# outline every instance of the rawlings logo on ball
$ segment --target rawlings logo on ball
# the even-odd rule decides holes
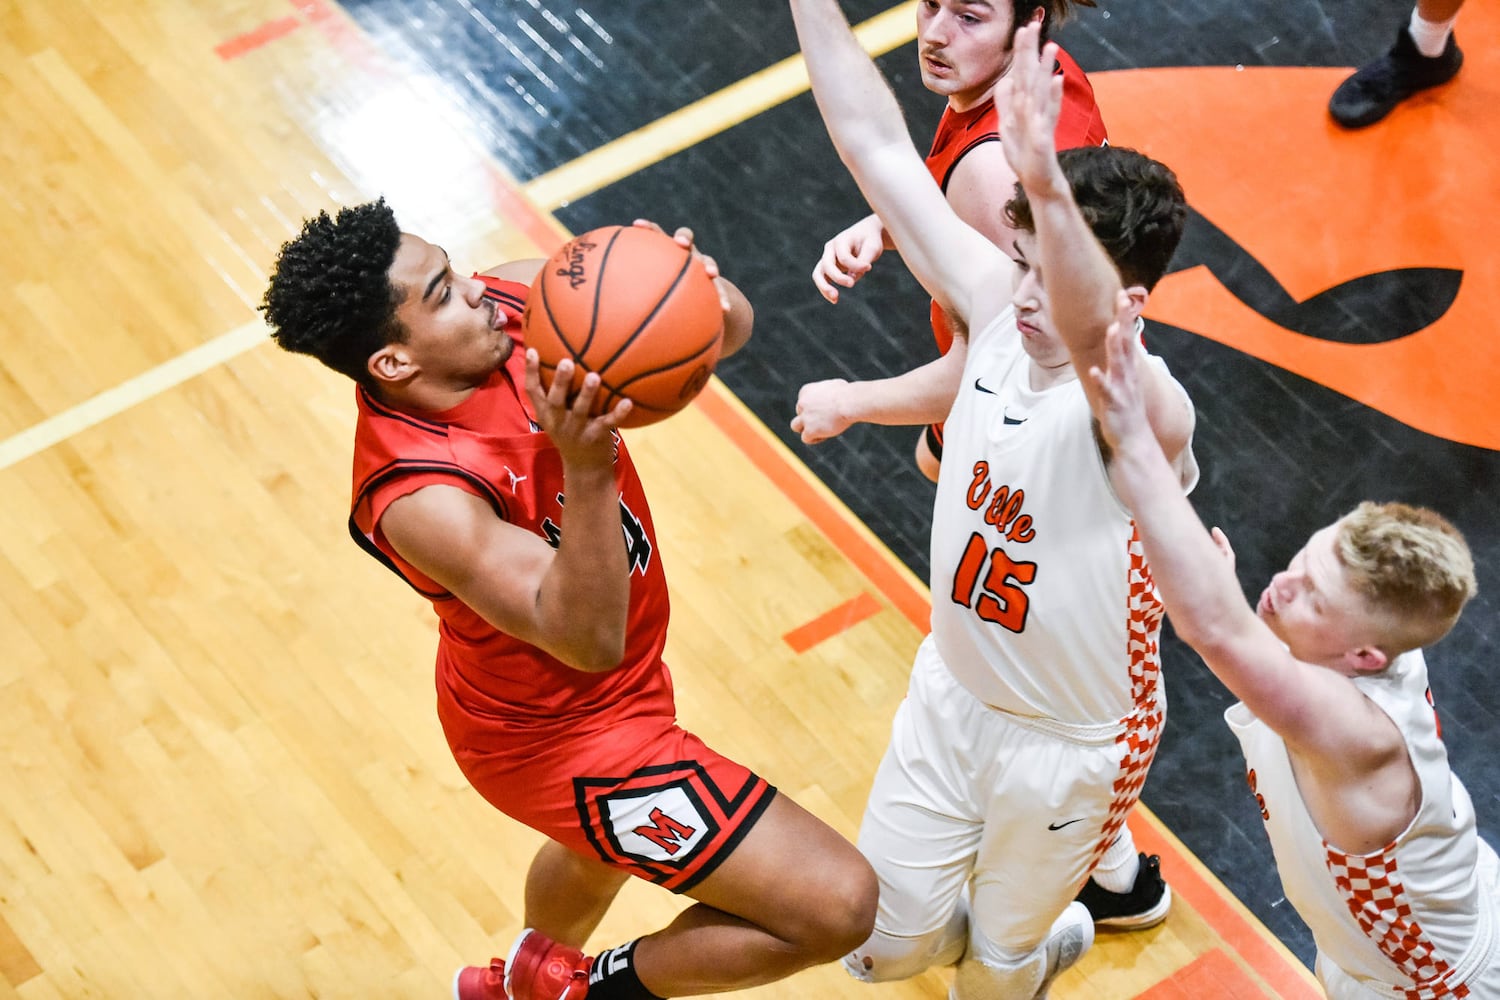
[[[575,290],[587,281],[587,277],[584,267],[586,253],[595,249],[597,245],[580,237],[569,243],[565,248],[568,264],[566,268],[557,268],[556,275],[567,279],[571,288]]]

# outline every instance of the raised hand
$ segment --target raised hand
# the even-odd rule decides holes
[[[1088,374],[1099,390],[1102,402],[1096,411],[1102,437],[1111,448],[1117,450],[1133,436],[1143,434],[1155,444],[1155,440],[1147,415],[1137,341],[1130,297],[1123,289],[1116,294],[1116,316],[1106,330],[1107,373],[1093,366]]]
[[[1053,42],[1039,49],[1040,25],[1033,21],[1016,32],[1011,65],[999,87],[996,100],[1003,113],[1002,144],[1008,161],[1028,194],[1039,194],[1048,189],[1055,190],[1067,186],[1057,162],[1055,134],[1062,101],[1063,77],[1055,71],[1057,47]]]
[[[1214,526],[1210,533],[1214,542],[1225,559],[1231,572],[1235,569],[1236,561],[1235,554],[1225,533],[1221,528]]]
[[[884,228],[878,216],[871,215],[841,232],[827,242],[822,255],[811,275],[814,284],[827,301],[836,304],[839,298],[839,287],[852,288],[871,268],[884,251]]]

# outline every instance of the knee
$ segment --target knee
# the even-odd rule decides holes
[[[842,866],[837,878],[828,879],[817,894],[813,911],[806,916],[797,943],[810,959],[820,964],[836,960],[846,955],[869,938],[873,931],[878,900],[878,883],[873,871],[863,857],[851,850],[852,858]]]
[[[833,894],[823,920],[821,931],[823,961],[833,961],[845,955],[868,939],[874,931],[879,892],[878,881],[873,870],[865,859],[855,852],[857,861],[848,865],[849,871],[841,881],[839,891]]]

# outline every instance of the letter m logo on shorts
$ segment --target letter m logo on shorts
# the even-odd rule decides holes
[[[677,821],[657,807],[652,809],[649,818],[651,826],[638,826],[632,833],[651,841],[668,854],[674,856],[680,852],[686,843],[690,843],[698,830]]]
[[[605,862],[678,892],[696,883],[723,860],[775,794],[760,778],[740,768],[730,777],[735,783],[727,790],[718,785],[713,767],[694,760],[643,767],[624,777],[574,778],[576,803],[587,839]]]
[[[695,849],[706,837],[711,838],[717,830],[695,789],[689,783],[679,780],[652,787],[620,788],[596,800],[603,822],[603,832],[613,850],[633,860],[668,864],[691,858]]]

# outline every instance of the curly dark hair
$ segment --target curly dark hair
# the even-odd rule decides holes
[[[298,236],[282,245],[260,308],[278,346],[286,350],[309,355],[360,383],[369,385],[368,358],[386,344],[405,341],[405,331],[394,311],[404,295],[387,277],[402,235],[393,213],[383,199],[342,209],[333,218],[325,211],[307,220]]]
[[[1028,22],[1036,9],[1040,7],[1045,11],[1041,34],[1042,41],[1046,41],[1052,29],[1067,20],[1074,7],[1097,7],[1097,0],[1012,0],[1013,8],[1013,25],[1018,28]]]
[[[1129,148],[1104,146],[1062,150],[1057,157],[1084,218],[1120,272],[1125,285],[1140,285],[1150,290],[1161,279],[1182,236],[1188,213],[1184,193],[1173,171],[1161,163]],[[1027,195],[1018,183],[1015,196],[1005,204],[1005,215],[1011,226],[1034,234],[1035,225]]]

